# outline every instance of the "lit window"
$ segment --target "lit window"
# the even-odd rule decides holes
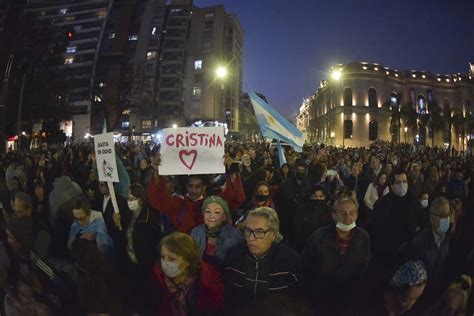
[[[147,54],[147,60],[151,60],[156,58],[157,52],[155,51],[148,51]]]
[[[74,21],[75,20],[75,16],[68,16],[63,19],[66,21]]]
[[[110,33],[108,37],[108,39],[114,39],[116,35],[115,33]]]
[[[65,65],[74,63],[74,57],[67,57],[66,59],[65,57],[64,63]]]
[[[202,60],[196,60],[194,63],[194,69],[197,70],[202,69]]]
[[[60,9],[59,12],[59,14],[63,15],[66,14],[68,9]]]
[[[155,27],[153,27],[152,30],[151,35],[156,35],[157,28]]]
[[[129,128],[130,124],[130,122],[128,121],[123,121],[121,125],[122,125],[122,128]]]
[[[138,36],[136,35],[132,35],[128,37],[129,41],[134,41],[138,40]]]
[[[75,53],[76,51],[76,46],[68,46],[66,52],[69,53]]]
[[[201,87],[193,87],[193,96],[196,97],[200,97],[201,95]]]
[[[105,18],[107,13],[106,9],[104,7],[102,10],[101,8],[98,12],[97,10],[97,16],[100,18]]]
[[[142,123],[142,128],[151,128],[152,126],[152,120],[143,120]]]

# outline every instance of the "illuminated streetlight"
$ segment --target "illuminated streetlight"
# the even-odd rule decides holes
[[[339,70],[334,70],[336,71],[333,71],[331,75],[334,80],[339,80],[341,78],[342,74],[343,73]]]
[[[216,69],[216,74],[217,78],[221,78],[221,79],[226,77],[228,72],[227,73],[227,68],[221,66]]]
[[[178,127],[177,124],[173,124],[172,127],[172,128],[176,129]]]

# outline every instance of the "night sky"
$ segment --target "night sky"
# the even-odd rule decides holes
[[[312,95],[319,85],[319,81],[328,77],[328,70],[332,64],[359,61],[375,62],[399,70],[413,69],[445,74],[467,73],[469,68],[468,63],[474,60],[474,0],[293,0],[194,0],[195,6],[202,7],[219,4],[223,4],[228,12],[237,14],[244,31],[244,90],[253,89],[266,95],[272,105],[284,115],[288,117],[296,114],[303,98]]]

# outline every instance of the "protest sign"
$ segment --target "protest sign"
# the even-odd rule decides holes
[[[172,128],[164,129],[162,133],[162,140],[160,153],[161,155],[161,164],[159,168],[160,175],[180,175],[225,173],[225,167],[223,163],[225,137],[224,136],[224,127],[192,127],[188,128]]]
[[[94,136],[94,141],[98,173],[100,181],[107,182],[111,181],[114,182],[119,182],[117,167],[116,163],[114,142],[113,133],[107,133],[103,134],[99,134]]]
[[[94,136],[94,143],[99,180],[107,183],[111,197],[114,210],[114,213],[119,213],[118,203],[117,202],[113,182],[119,182],[118,170],[116,163],[115,151],[114,138],[113,133],[105,133],[103,134],[99,134]],[[121,230],[121,227],[118,228]]]

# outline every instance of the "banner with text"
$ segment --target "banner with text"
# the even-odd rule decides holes
[[[210,174],[225,173],[225,167],[223,163],[224,149],[224,144],[225,140],[223,127],[204,127],[196,128],[193,127],[189,128],[173,128],[163,129],[162,134],[162,140],[160,152],[161,156],[161,164],[159,168],[160,175],[178,175],[201,174]]]
[[[94,135],[94,143],[98,173],[100,181],[109,182],[119,182],[119,178],[117,168],[115,155],[114,138],[113,133],[107,133],[103,134]]]

